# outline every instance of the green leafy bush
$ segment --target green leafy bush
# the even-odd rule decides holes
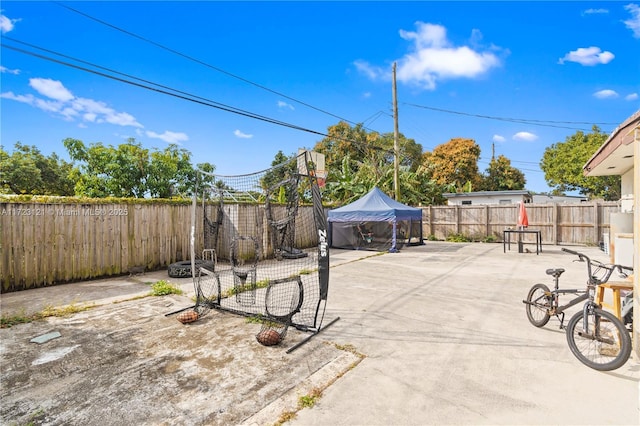
[[[446,239],[447,242],[470,242],[470,239],[464,235],[460,233],[452,233],[447,236]]]
[[[172,294],[176,294],[180,295],[184,293],[182,290],[171,283],[164,280],[159,280],[152,285],[152,289],[151,294],[154,296],[162,296]]]

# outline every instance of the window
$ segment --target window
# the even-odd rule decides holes
[[[472,203],[472,201],[470,200],[465,200],[467,201],[462,201],[461,204],[464,205],[471,205]]]

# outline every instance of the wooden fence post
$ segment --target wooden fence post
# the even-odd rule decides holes
[[[485,237],[489,237],[490,233],[490,221],[489,206],[487,205],[485,205]]]

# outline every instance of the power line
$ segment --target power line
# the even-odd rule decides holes
[[[3,47],[25,54],[73,68],[124,83],[171,96],[240,115],[304,131],[324,136],[328,136],[326,134],[274,119],[204,98],[171,88],[126,74],[111,70],[107,68],[92,64],[92,66],[134,79],[148,84],[137,83],[133,81],[111,75],[57,59],[9,45],[5,43]],[[77,60],[79,62],[89,64],[85,61]],[[61,56],[69,58],[66,54]],[[156,86],[156,88],[150,86],[149,84]]]
[[[143,79],[89,62],[82,60],[47,49],[46,49],[3,35],[2,38],[18,43],[55,55],[71,60],[114,74],[122,76],[120,77],[78,65],[48,56],[2,43],[2,47],[21,53],[93,74],[120,82],[192,102],[250,118],[255,119],[301,131],[348,142],[357,146],[363,145],[367,148],[390,153],[393,151],[374,146],[370,146],[359,141],[333,136],[317,131],[251,112],[179,90]]]
[[[204,66],[231,77],[269,92],[277,95],[304,106],[354,125],[358,123],[356,123],[332,113],[287,95],[232,73],[215,66],[196,58],[149,39],[100,19],[74,8],[56,1],[52,2],[57,5],[87,18],[118,31],[147,43]]]
[[[615,123],[596,123],[582,122],[564,121],[542,120],[529,119],[511,118],[491,116],[487,115],[475,114],[438,108],[410,103],[402,103],[405,105],[423,109],[452,114],[488,119],[534,125],[548,127],[562,128],[576,130],[584,130],[588,131],[589,129],[565,126],[558,125],[560,124],[574,124],[578,125],[582,124],[589,125],[618,125]]]

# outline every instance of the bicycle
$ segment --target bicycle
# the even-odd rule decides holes
[[[559,288],[559,278],[566,270],[562,268],[546,269],[546,274],[554,277],[554,287],[551,291],[548,286],[541,283],[536,284],[529,290],[526,300],[522,300],[526,305],[526,311],[527,317],[531,324],[540,328],[546,325],[552,316],[557,317],[560,322],[560,329],[564,329],[564,322],[565,310],[575,305],[588,299],[587,289],[563,289]],[[560,305],[560,295],[577,295],[568,304]]]
[[[551,315],[557,316],[561,320],[560,328],[563,329],[564,317],[564,310],[585,300],[583,308],[570,319],[566,327],[567,342],[571,351],[583,364],[600,371],[609,371],[621,367],[629,358],[631,351],[631,342],[630,335],[625,326],[616,316],[609,312],[603,310],[594,302],[595,290],[598,285],[607,282],[610,278],[614,271],[618,270],[622,276],[627,276],[623,269],[632,270],[632,268],[614,264],[610,265],[594,260],[583,254],[569,249],[563,248],[565,252],[576,255],[581,262],[586,262],[588,277],[586,290],[570,289],[559,289],[559,277],[565,270],[561,268],[546,270],[547,274],[552,275],[555,280],[554,290],[550,291],[545,284],[536,284],[530,290],[525,301],[527,316],[530,322],[537,327],[542,327],[548,322]],[[579,294],[578,296],[565,305],[559,305],[559,295],[567,293]],[[601,277],[597,277],[600,271],[604,271]]]

